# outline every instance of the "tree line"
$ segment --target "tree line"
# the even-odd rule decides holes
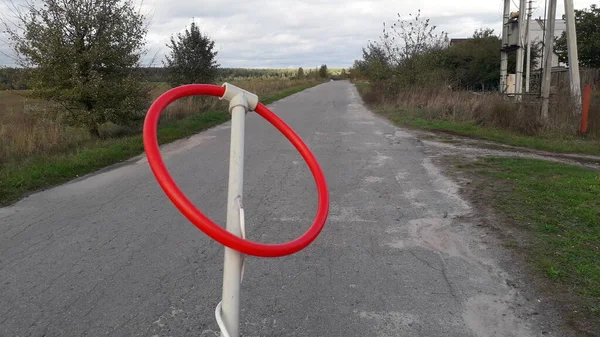
[[[298,77],[298,72],[249,69],[222,69],[218,63],[215,42],[200,30],[194,21],[182,32],[172,35],[167,45],[168,52],[163,61],[163,68],[141,67],[141,60],[147,51],[145,47],[149,21],[133,0],[45,0],[21,2],[7,0],[12,13],[0,17],[19,67],[0,69],[0,89],[30,89],[32,96],[53,102],[62,120],[71,125],[86,127],[92,136],[99,137],[99,125],[109,122],[121,125],[140,124],[150,103],[151,82],[168,82],[172,87],[190,83],[213,83],[218,78],[259,76],[293,78]],[[314,72],[302,72],[302,77],[312,74],[316,77],[323,73],[323,68]]]
[[[379,40],[370,42],[363,49],[362,59],[355,61],[349,75],[354,78],[360,77],[386,84],[381,87],[391,89],[416,87],[445,86],[450,88],[482,91],[498,89],[500,80],[500,60],[501,38],[491,29],[485,28],[475,31],[471,38],[458,41],[452,45],[446,32],[437,32],[437,27],[427,19],[422,18],[420,11],[415,15],[411,15],[405,19],[398,14],[398,20],[390,26],[384,25],[382,35]],[[600,67],[600,10],[593,4],[590,9],[576,11],[577,32],[580,60],[583,67]],[[564,33],[560,38],[556,39],[555,50],[561,61],[566,62],[566,38]],[[532,43],[531,68],[536,69],[542,50],[542,43]],[[509,53],[508,73],[514,73],[516,66],[515,53]]]
[[[256,78],[269,79],[291,79],[314,78],[321,78],[321,73],[320,68],[305,70],[301,67],[297,69],[276,69],[244,68],[224,68],[220,67],[216,69],[216,81],[224,81],[234,79]],[[26,78],[27,69],[10,67],[0,68],[0,90],[25,90],[29,88]],[[170,69],[163,66],[159,67],[148,67],[138,66],[133,71],[141,81],[155,83],[169,82]],[[330,74],[328,69],[325,77],[331,76],[333,78],[345,78],[347,74],[345,69],[341,69],[339,74]]]

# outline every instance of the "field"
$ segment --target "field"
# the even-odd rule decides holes
[[[61,119],[59,109],[48,102],[32,99],[28,91],[0,91],[0,205],[5,205],[32,191],[66,181],[72,178],[129,158],[143,152],[141,137],[141,125],[127,127],[111,124],[101,125],[101,139],[93,139],[86,129],[66,125]],[[189,97],[175,102],[168,107],[159,129],[159,142],[164,143],[185,137],[228,120],[229,116],[226,112],[226,103],[215,98]],[[261,101],[266,104],[322,82],[316,79],[302,79],[298,80],[277,78],[265,79],[248,78],[231,82],[236,85],[258,94]],[[152,83],[152,96],[155,98],[170,88],[164,83]]]
[[[61,122],[60,115],[54,112],[50,104],[30,98],[28,91],[0,91],[0,163],[4,163],[17,160],[35,154],[46,154],[64,151],[88,142],[94,141],[86,130],[69,126]],[[316,83],[314,80],[246,79],[237,81],[234,84],[256,93],[261,97],[290,88]],[[179,119],[188,115],[213,110],[224,104],[217,99],[193,97],[180,100],[172,104],[166,112],[166,120]],[[130,129],[111,124],[105,124],[100,130],[102,139],[113,138],[138,132],[140,129]],[[170,88],[166,83],[154,83],[152,93],[154,99]]]

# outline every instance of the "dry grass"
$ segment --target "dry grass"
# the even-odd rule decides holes
[[[313,79],[294,80],[282,78],[270,79],[250,78],[248,79],[232,80],[231,83],[239,87],[254,93],[260,97],[290,88],[306,85],[313,85],[318,82]],[[228,103],[209,97],[187,97],[172,103],[166,110],[164,114],[165,119],[177,119],[182,118],[191,114],[195,114],[200,112],[213,110],[219,107],[225,107]],[[155,98],[159,96],[170,88],[166,83],[160,83],[155,86],[151,93],[152,97]]]
[[[550,109],[548,124],[542,125],[539,114],[540,108],[539,100],[525,98],[522,103],[517,104],[496,93],[478,93],[463,91],[454,91],[443,88],[427,88],[416,90],[393,91],[392,89],[376,85],[363,94],[364,101],[369,104],[384,108],[419,109],[423,111],[427,119],[434,120],[444,120],[454,122],[471,122],[477,125],[506,129],[526,135],[534,135],[541,132],[571,137],[577,134],[580,123],[580,117],[572,114],[571,104],[568,94],[560,92],[553,96]],[[590,118],[589,137],[600,139],[600,93],[595,89],[590,112]]]
[[[30,99],[28,91],[0,91],[0,163],[30,155],[43,152],[61,150],[88,140],[89,136],[86,130],[69,127],[62,124],[57,116],[53,116],[48,108],[49,104],[34,99]]]
[[[82,144],[95,142],[84,128],[70,127],[61,122],[60,116],[52,113],[49,103],[29,98],[29,91],[0,91],[0,163],[18,160],[36,154],[42,154],[55,153],[67,150]],[[165,112],[163,120],[180,119],[190,115],[214,110],[227,104],[214,98],[196,97],[190,97],[173,102]],[[233,82],[233,84],[258,94],[259,96],[269,94],[289,88],[317,83],[313,80],[261,79],[246,79]],[[140,131],[137,129],[132,129],[112,124],[107,124],[102,126],[100,130],[102,138],[111,138],[118,137]],[[159,96],[170,88],[166,83],[157,83],[152,91],[153,99]]]

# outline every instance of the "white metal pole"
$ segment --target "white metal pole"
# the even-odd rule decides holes
[[[548,120],[549,105],[551,81],[552,74],[553,48],[555,25],[555,21],[557,4],[557,0],[549,0],[549,7],[545,24],[545,38],[544,67],[543,71],[541,96],[542,100],[542,108],[541,115],[544,122]]]
[[[573,0],[565,0],[566,28],[568,52],[571,98],[574,105],[574,114],[577,115],[581,114],[581,109],[582,105],[581,98],[581,86],[578,55],[577,42],[576,28],[574,10]]]
[[[229,172],[229,182],[227,206],[227,214],[226,229],[233,234],[237,236],[241,236],[239,203],[237,198],[242,197],[243,189],[244,147],[245,117],[248,108],[248,104],[243,94],[240,94],[233,99],[230,104],[232,117],[231,126],[231,138]],[[240,290],[242,267],[243,259],[241,253],[226,247],[225,248],[222,296],[222,316],[223,322],[230,337],[239,337],[239,314]],[[222,331],[220,336],[225,337],[224,332]]]
[[[508,72],[508,55],[506,49],[508,42],[508,22],[510,14],[510,0],[504,0],[503,21],[502,45],[501,58],[501,65],[500,88],[500,92],[504,94],[507,92]]]
[[[524,42],[526,18],[525,7],[526,9],[526,0],[520,0],[519,9],[518,41],[518,46],[516,58],[516,87],[515,92],[517,101],[520,101],[522,99],[523,87],[523,74],[524,52]]]
[[[526,58],[526,70],[525,91],[526,93],[530,93],[531,62],[531,27],[532,5],[532,0],[527,3],[529,4],[528,9],[527,15],[526,32],[526,43],[527,47]]]

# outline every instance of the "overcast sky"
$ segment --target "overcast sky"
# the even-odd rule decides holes
[[[492,27],[499,33],[502,21],[503,0],[422,0],[418,1],[396,0],[385,1],[319,0],[270,1],[260,0],[237,1],[233,0],[144,0],[142,11],[150,16],[151,22],[147,38],[149,52],[144,61],[145,65],[160,65],[170,35],[181,31],[194,19],[204,33],[214,39],[219,52],[218,56],[219,62],[223,67],[278,68],[316,67],[325,63],[331,68],[348,67],[361,56],[361,48],[369,40],[379,39],[383,21],[391,23],[397,18],[397,13],[405,17],[421,8],[423,17],[430,18],[432,23],[448,33],[451,38],[469,37],[477,28]],[[544,16],[544,0],[534,0],[535,17]],[[584,8],[597,1],[575,0],[575,8]],[[13,63],[9,58],[0,55],[0,65],[9,65]],[[558,18],[564,11],[563,4],[559,1]],[[6,13],[4,5],[0,1],[0,12]],[[512,10],[516,10],[518,0],[514,0]],[[0,50],[7,50],[6,46],[0,46]]]

